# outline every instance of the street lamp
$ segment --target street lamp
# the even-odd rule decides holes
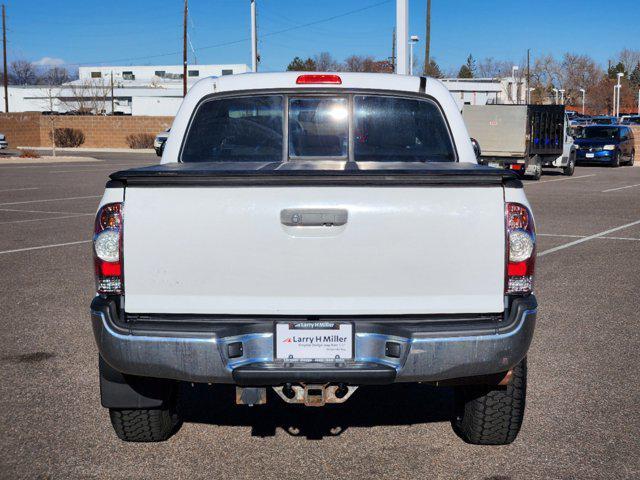
[[[513,91],[512,98],[514,103],[519,103],[519,102],[517,98],[517,87],[516,72],[519,68],[520,67],[514,65],[512,68],[513,87]]]
[[[564,94],[565,90],[564,89],[560,89],[559,91],[561,95],[561,104],[564,104]]]
[[[558,89],[554,88],[552,90],[554,93],[554,104],[557,104],[558,102]]]
[[[420,38],[416,35],[412,35],[410,38],[409,47],[410,45],[410,66],[409,64],[410,75],[413,75],[413,63],[414,55],[413,50],[414,44],[418,43],[419,39]]]
[[[586,114],[585,113],[585,99],[586,91],[584,88],[580,88],[579,90],[582,94],[582,115]]]
[[[617,88],[617,94],[616,96],[616,91],[614,88],[614,97],[616,98],[615,105],[615,116],[618,117],[620,112],[620,107],[621,85],[621,79],[624,75],[624,73],[618,71],[617,76],[617,84],[615,88]]]
[[[535,92],[535,87],[529,87],[528,90],[528,94],[527,103],[530,104],[531,104],[531,94],[534,90]]]

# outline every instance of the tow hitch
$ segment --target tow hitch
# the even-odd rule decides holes
[[[323,384],[310,384],[298,385],[286,384],[283,386],[274,386],[273,389],[285,402],[293,404],[303,404],[307,406],[323,406],[328,403],[343,403],[354,393],[358,386],[349,386],[342,384],[337,385]]]

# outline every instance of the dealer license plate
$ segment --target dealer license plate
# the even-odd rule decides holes
[[[345,360],[353,358],[353,325],[348,323],[302,321],[300,322],[276,323],[275,340],[275,346],[276,358],[294,361],[330,360]]]
[[[592,153],[586,153],[586,158],[594,158],[595,155]]]

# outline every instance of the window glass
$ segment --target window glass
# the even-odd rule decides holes
[[[233,74],[233,70],[231,69],[223,69],[221,73],[222,73],[223,77],[225,75],[231,75]]]
[[[191,77],[198,77],[199,75],[199,70],[189,70],[188,72],[188,76]]]
[[[582,138],[593,139],[608,139],[615,140],[619,139],[620,129],[615,127],[594,126],[590,126],[583,129],[582,134]]]
[[[354,96],[355,112],[354,161],[408,161],[431,162],[453,162],[456,158],[446,124],[441,112],[435,103],[428,100],[381,96]]]
[[[289,99],[289,158],[317,157],[346,157],[348,150],[348,120],[349,116],[347,99],[338,97],[305,97]]]
[[[101,72],[91,72],[91,78],[100,78],[102,77]]]
[[[283,152],[283,98],[279,96],[251,96],[207,101],[200,106],[189,129],[182,153],[182,162],[239,161],[281,161]]]

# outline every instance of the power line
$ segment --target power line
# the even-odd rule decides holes
[[[379,6],[390,3],[395,0],[383,0],[367,6],[345,12],[321,19],[290,27],[275,31],[262,34],[261,38],[273,36],[331,21],[340,18],[378,7]],[[165,57],[168,56],[179,55],[183,52],[177,51],[158,54],[135,57],[124,58],[101,61],[69,63],[67,65],[79,66],[84,65],[124,62]],[[243,43],[251,40],[249,36],[244,38],[235,40],[196,48],[196,51],[208,50]]]

